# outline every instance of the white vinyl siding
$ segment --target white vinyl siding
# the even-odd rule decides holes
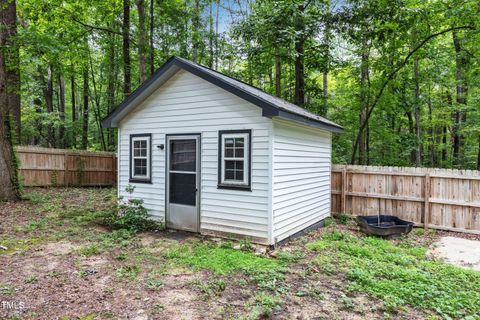
[[[276,242],[280,241],[320,221],[330,215],[330,202],[331,148],[331,133],[323,130],[308,127],[281,120],[276,120],[272,122],[274,127],[273,148],[273,188],[272,192],[273,222],[273,236]]]
[[[202,232],[216,231],[250,236],[264,243],[268,242],[270,213],[269,192],[271,187],[270,164],[270,138],[272,134],[272,120],[262,116],[262,109],[188,72],[180,70],[141,104],[127,115],[119,124],[119,195],[126,197],[131,196],[124,191],[129,182],[129,138],[131,134],[151,133],[152,159],[151,184],[141,183],[130,183],[136,187],[131,197],[143,199],[146,207],[151,214],[162,220],[165,216],[165,152],[156,146],[166,145],[165,134],[201,133],[200,228]],[[240,190],[218,189],[218,133],[222,130],[251,130],[251,151],[252,156],[251,171],[251,191]]]

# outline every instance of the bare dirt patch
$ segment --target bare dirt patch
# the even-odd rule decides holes
[[[449,263],[453,264],[457,266],[478,271],[480,271],[480,241],[450,236],[444,236],[439,239],[432,247],[429,252],[430,255],[444,260]]]

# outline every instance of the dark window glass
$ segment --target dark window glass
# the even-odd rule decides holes
[[[196,172],[196,139],[190,139],[188,140],[170,140],[170,170],[179,171]]]
[[[234,156],[234,149],[232,148],[225,148],[225,157],[230,158]]]
[[[235,157],[238,158],[243,158],[244,156],[244,149],[242,148],[236,148],[235,151]]]
[[[239,170],[243,170],[244,166],[244,162],[242,161],[235,161],[235,169]]]
[[[226,170],[225,173],[225,180],[234,180],[235,178],[235,171],[233,170]]]
[[[234,170],[235,168],[235,161],[225,161],[226,165],[226,169],[229,170]]]
[[[243,178],[244,161],[240,160],[226,160],[225,163],[225,180],[241,181],[245,180]]]
[[[196,206],[196,174],[174,173],[170,173],[169,190],[169,199],[170,203],[189,205]]]
[[[134,175],[137,176],[147,176],[147,159],[134,159]]]
[[[243,181],[243,172],[245,171],[241,170],[236,170],[235,173],[235,180],[239,181]]]

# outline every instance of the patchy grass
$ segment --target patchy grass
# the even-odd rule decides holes
[[[480,317],[480,273],[455,267],[441,262],[427,259],[426,254],[427,248],[423,246],[418,246],[407,240],[394,242],[372,237],[359,237],[343,232],[334,231],[324,235],[320,240],[307,244],[308,249],[321,252],[315,261],[322,270],[330,274],[343,274],[348,281],[348,289],[353,292],[364,292],[383,301],[385,308],[392,313],[407,305],[434,312],[445,317],[462,318],[467,316]],[[350,308],[351,304],[347,297],[342,297],[342,303],[346,308]]]
[[[279,260],[271,259],[248,252],[237,250],[227,247],[210,244],[197,243],[192,245],[179,245],[168,249],[164,256],[169,259],[182,264],[199,269],[207,269],[217,274],[223,275],[238,271],[255,272],[280,271],[284,269],[285,263]]]

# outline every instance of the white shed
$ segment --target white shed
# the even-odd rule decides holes
[[[246,237],[257,243],[273,245],[309,227],[319,225],[330,213],[331,147],[331,133],[344,130],[340,126],[290,103],[230,77],[190,61],[173,56],[108,116],[102,123],[104,127],[118,127],[118,196],[129,196],[124,189],[129,185],[135,186],[133,197],[144,200],[144,205],[151,215],[165,222],[166,227],[221,236]]]

